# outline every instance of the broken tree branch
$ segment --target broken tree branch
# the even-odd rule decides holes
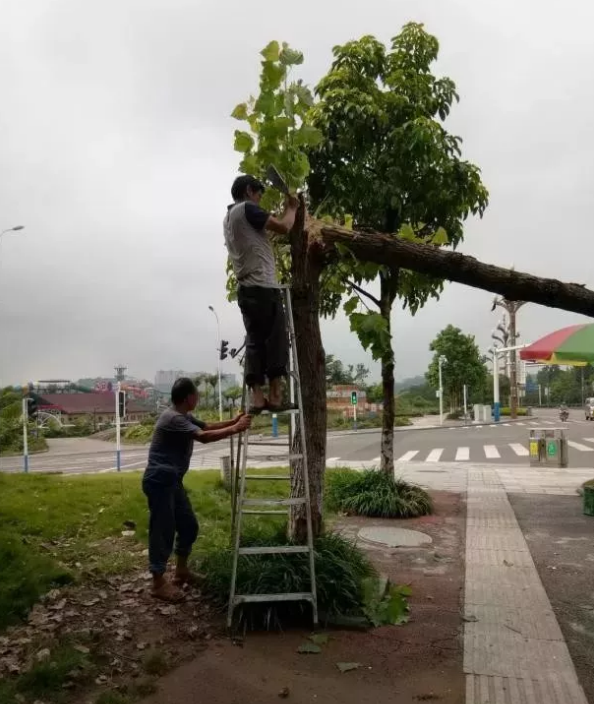
[[[594,317],[594,292],[577,283],[565,283],[555,279],[541,277],[484,263],[471,256],[430,245],[414,243],[396,236],[390,236],[378,233],[360,233],[319,222],[309,221],[308,228],[314,237],[322,241],[327,257],[336,245],[347,247],[360,261],[369,261],[392,268],[409,269],[430,276],[463,284],[498,294],[512,301],[526,301]]]

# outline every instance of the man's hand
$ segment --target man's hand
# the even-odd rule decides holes
[[[237,419],[234,427],[238,432],[242,432],[250,428],[252,419],[250,415],[243,415]]]
[[[285,197],[285,209],[290,210],[294,210],[296,211],[299,207],[299,199],[295,196],[290,194]]]

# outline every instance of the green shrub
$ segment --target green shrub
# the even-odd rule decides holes
[[[373,517],[400,518],[411,518],[432,513],[432,500],[424,489],[401,480],[396,480],[391,476],[379,471],[372,470],[363,472],[356,472],[349,470],[337,470],[327,473],[326,483],[327,493],[327,504],[330,510],[340,511],[350,514]]]
[[[508,407],[501,407],[500,410],[500,415],[506,416],[510,416],[511,414],[511,409]],[[520,416],[526,416],[527,414],[527,409],[525,408],[518,408],[517,411],[517,415]]]
[[[318,606],[320,612],[330,615],[363,614],[365,596],[365,580],[377,576],[374,568],[366,556],[356,545],[339,534],[330,532],[322,535],[315,542],[315,559]],[[265,594],[287,592],[306,592],[310,590],[308,554],[290,554],[286,555],[243,556],[239,558],[237,577],[237,593]],[[233,554],[232,549],[214,546],[203,555],[200,568],[205,577],[204,591],[223,607],[228,603]],[[253,626],[274,627],[285,621],[301,617],[311,608],[304,602],[282,604],[249,604],[236,608],[236,618]],[[248,546],[263,545],[287,545],[286,528],[282,527],[245,536],[242,545]]]

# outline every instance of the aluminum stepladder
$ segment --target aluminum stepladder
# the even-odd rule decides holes
[[[246,498],[246,483],[253,481],[290,481],[291,475],[248,474],[249,429],[238,439],[237,456],[232,481],[232,538],[234,549],[227,624],[231,628],[235,608],[241,604],[304,601],[311,603],[314,626],[318,624],[318,617],[310,490],[302,396],[293,319],[290,286],[282,286],[290,354],[289,377],[290,401],[297,409],[289,411],[291,418],[288,442],[284,446],[288,451],[284,458],[290,462],[301,461],[303,469],[303,496],[273,499],[267,498]],[[236,587],[238,563],[243,555],[308,554],[311,591],[292,593],[254,594],[236,594]],[[242,520],[245,515],[289,515],[292,506],[305,505],[307,529],[307,545],[299,545],[245,547],[241,545]],[[245,366],[241,407],[246,407],[248,393],[245,381]],[[266,445],[278,447],[278,442],[265,443],[259,442],[251,444]]]

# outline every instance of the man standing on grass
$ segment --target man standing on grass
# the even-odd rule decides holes
[[[147,466],[143,476],[143,490],[147,497],[150,512],[149,525],[149,567],[153,577],[153,596],[162,600],[175,602],[184,597],[179,587],[196,579],[187,564],[192,547],[198,535],[199,525],[183,484],[183,478],[189,468],[194,442],[208,443],[224,439],[250,428],[251,416],[241,415],[233,420],[205,424],[191,415],[198,402],[198,390],[190,378],[180,378],[175,381],[171,391],[172,406],[163,412],[157,421],[149,451]],[[168,561],[174,548],[175,541],[176,567],[172,584],[165,576]]]
[[[224,220],[224,231],[225,241],[238,285],[237,295],[246,330],[246,382],[252,393],[249,413],[256,414],[264,410],[275,412],[282,410],[282,379],[287,376],[288,344],[285,318],[282,300],[276,275],[274,252],[267,231],[278,234],[288,234],[293,226],[299,203],[298,199],[292,196],[287,197],[283,214],[278,219],[259,206],[264,190],[263,184],[251,175],[243,175],[236,178],[230,191],[234,202],[229,208]],[[267,378],[269,382],[269,399],[264,398],[263,387]]]

